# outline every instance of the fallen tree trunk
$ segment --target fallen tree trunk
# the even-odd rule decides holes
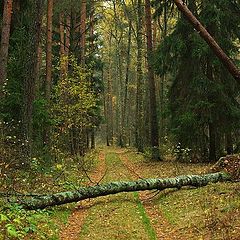
[[[214,39],[199,21],[192,13],[188,8],[184,1],[180,0],[174,0],[174,2],[178,8],[183,14],[186,18],[193,26],[198,32],[200,36],[204,39],[213,51],[215,54],[227,69],[231,75],[235,78],[239,85],[240,83],[240,71],[230,58],[227,55]]]
[[[154,179],[143,179],[135,181],[117,182],[112,182],[104,184],[93,186],[80,188],[79,190],[74,191],[62,192],[50,195],[38,197],[34,197],[29,200],[24,200],[19,202],[23,207],[23,208],[31,210],[38,209],[43,209],[50,206],[55,206],[64,204],[68,203],[77,202],[86,199],[92,198],[125,192],[131,192],[149,190],[157,189],[158,190],[163,190],[169,188],[177,188],[179,189],[184,186],[190,186],[199,187],[204,186],[210,183],[215,183],[221,181],[226,181],[231,179],[231,176],[225,173],[219,172],[203,175],[193,175],[179,176],[174,178]]]

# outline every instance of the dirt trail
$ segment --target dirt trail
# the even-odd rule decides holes
[[[139,193],[139,197],[142,204],[145,210],[156,233],[157,239],[171,240],[174,239],[182,240],[187,239],[180,236],[178,235],[176,231],[168,222],[159,209],[159,207],[155,202],[154,204],[154,200],[153,196],[157,195],[156,191],[145,191]],[[126,154],[125,155],[126,151],[122,150],[120,150],[116,153],[120,155],[119,156],[124,165],[128,170],[133,180],[141,179],[141,173],[145,170],[141,169],[136,169],[136,167],[131,162]]]
[[[88,216],[85,220],[80,234],[79,239],[90,240],[98,240],[107,239],[111,240],[116,239],[124,239],[133,240],[137,239],[141,240],[155,240],[157,239],[144,210],[141,205],[137,193],[120,193],[115,195],[111,195],[99,198],[93,199],[94,204],[92,206],[89,210]],[[110,148],[105,149],[107,172],[104,178],[103,182],[117,181],[122,180],[126,181],[132,179],[128,171],[120,159],[117,153],[118,149]]]
[[[141,193],[122,193],[115,195],[90,200],[82,201],[74,210],[68,221],[68,225],[61,231],[60,239],[65,240],[75,240],[82,239],[86,240],[115,239],[134,239],[151,240],[162,239],[166,240],[177,239],[184,239],[175,234],[173,229],[164,217],[156,204],[152,201],[143,201],[149,197],[149,192],[143,192]],[[94,182],[98,182],[104,174],[103,182],[106,182],[120,180],[131,180],[140,178],[141,171],[139,172],[135,169],[133,164],[128,158],[125,149],[116,149],[110,148],[100,152],[99,157],[99,165],[96,170],[91,176],[91,178]]]
[[[76,206],[74,210],[68,220],[68,223],[65,228],[61,231],[60,235],[60,239],[63,240],[79,240],[79,237],[81,229],[83,225],[84,221],[88,214],[88,209],[92,207],[93,202],[88,200],[84,200]],[[100,151],[99,156],[99,162],[97,167],[93,173],[89,176],[92,182],[89,181],[89,186],[95,184],[93,183],[97,183],[102,180],[103,175],[104,176],[106,169],[105,159],[105,155],[103,151]]]

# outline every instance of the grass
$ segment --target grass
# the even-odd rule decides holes
[[[189,188],[185,187],[180,190],[163,190],[156,196],[148,200],[153,211],[146,210],[145,205],[139,199],[139,193],[125,193],[93,199],[80,234],[79,239],[131,239],[159,239],[156,230],[157,225],[165,240],[176,239],[189,239],[198,240],[202,239],[225,240],[240,240],[240,188],[239,183],[218,183],[199,188]],[[14,207],[7,211],[3,208],[7,202],[1,201],[0,206],[0,239],[8,238],[13,239],[42,239],[55,240],[59,239],[59,232],[67,222],[75,204],[69,204],[49,210],[27,212]],[[78,162],[66,161],[55,166],[46,173],[36,171],[33,178],[28,178],[26,173],[16,171],[15,189],[22,192],[33,191],[39,191],[52,192],[75,188],[86,184],[87,180],[84,173],[80,171]],[[173,161],[155,162],[145,159],[143,155],[131,151],[122,154],[127,157],[134,170],[143,178],[156,177],[167,177],[188,174],[200,174],[208,171],[210,165],[202,164],[187,164],[177,163]],[[129,180],[133,177],[127,170],[116,153],[120,149],[104,149],[106,156],[107,173],[103,181],[107,182],[121,180]],[[87,161],[95,159],[90,165],[85,165],[84,168],[94,169],[97,162],[95,155],[89,155]],[[58,185],[53,185],[53,179],[57,179]],[[0,191],[6,190],[4,183],[1,187]],[[14,230],[18,235],[14,236]],[[7,230],[13,235],[11,237]]]
[[[139,199],[139,195],[138,192],[134,192],[134,195],[137,200],[137,204],[138,210],[142,218],[142,221],[145,227],[145,229],[148,233],[149,239],[152,240],[156,240],[157,238],[156,233],[154,229],[151,224],[150,220],[142,203]]]
[[[235,183],[216,183],[203,188],[193,189],[188,189],[175,192],[159,197],[157,202],[167,218],[167,219],[185,234],[192,232],[191,239],[200,239],[196,236],[202,236],[203,239],[239,239],[240,216],[239,214],[240,204],[239,191],[238,194],[236,189],[240,187]]]
[[[156,237],[149,220],[143,207],[139,200],[138,193],[122,193],[116,195],[103,197],[99,199],[94,200],[94,204],[89,211],[89,214],[82,229],[79,239],[107,239],[111,240],[116,239],[150,239],[154,240]],[[109,152],[106,156],[107,173],[104,179],[105,182],[120,180],[129,180],[130,177],[128,173],[116,153]]]
[[[94,169],[97,163],[97,152],[92,152],[87,155],[83,161],[79,163],[79,160],[69,159],[54,164],[45,169],[43,169],[41,164],[35,164],[30,171],[8,169],[11,174],[7,179],[1,179],[0,192],[8,192],[10,187],[12,187],[11,193],[17,192],[28,193],[26,192],[37,193],[45,193],[45,194],[62,191],[75,189],[86,184],[88,180],[81,168],[84,163],[84,169],[89,170],[87,171]],[[24,239],[28,240],[40,239],[55,240],[59,239],[59,235],[60,231],[67,222],[70,215],[75,204],[69,204],[59,207],[55,207],[48,210],[26,211],[14,205],[6,208],[6,203],[3,198],[0,202],[0,239]]]
[[[174,232],[183,239],[212,239],[216,240],[225,239],[240,239],[240,188],[239,183],[216,183],[200,188],[189,188],[185,187],[178,191],[176,190],[165,190],[161,192],[152,200],[154,205],[158,205],[158,211],[163,213],[164,216],[170,224]],[[131,163],[138,174],[143,177],[167,177],[188,174],[200,174],[208,171],[210,165],[200,164],[188,164],[176,163],[171,161],[161,162],[150,162],[141,155],[131,152],[126,153],[126,155],[131,161]]]

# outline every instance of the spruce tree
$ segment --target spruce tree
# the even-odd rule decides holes
[[[215,161],[223,152],[225,144],[227,149],[231,149],[233,133],[237,131],[239,125],[240,113],[240,107],[236,99],[239,93],[239,88],[233,78],[219,61],[209,47],[187,21],[181,16],[178,21],[174,30],[165,40],[163,44],[159,47],[157,66],[163,66],[158,61],[164,62],[164,67],[157,67],[158,72],[161,74],[171,73],[173,82],[169,92],[169,103],[171,115],[171,128],[176,137],[176,141],[181,143],[181,149],[191,148],[191,159],[200,160]],[[237,56],[237,47],[234,43],[239,36],[239,7],[235,1],[217,0],[199,2],[197,6],[196,1],[189,1],[188,6],[195,16],[199,19],[228,55],[233,58]]]

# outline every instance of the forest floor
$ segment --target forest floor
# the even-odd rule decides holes
[[[68,223],[62,229],[60,235],[60,239],[65,240],[75,240],[79,239],[83,240],[112,239],[141,239],[145,240],[162,239],[168,240],[173,239],[207,239],[240,239],[240,189],[238,183],[217,183],[201,188],[184,188],[180,190],[148,191],[137,193],[123,193],[80,202],[74,209],[68,219]],[[200,174],[209,171],[209,166],[205,164],[189,164],[177,163],[170,160],[162,162],[153,162],[147,159],[142,155],[137,153],[130,149],[108,148],[102,148],[99,152],[99,158],[98,163],[95,169],[89,176],[89,184],[92,185],[111,181],[126,180],[133,180],[141,178],[160,178],[188,174]]]

